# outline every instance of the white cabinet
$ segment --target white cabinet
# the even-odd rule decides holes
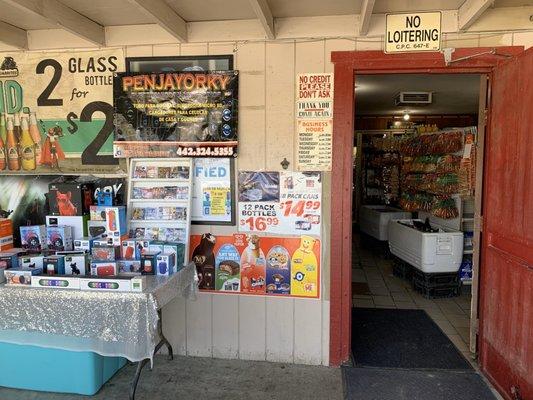
[[[391,219],[408,219],[412,217],[411,213],[393,207],[380,205],[365,205],[361,207],[359,218],[360,230],[365,233],[381,241],[388,241],[388,224]]]

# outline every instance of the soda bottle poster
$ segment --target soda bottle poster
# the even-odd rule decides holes
[[[185,72],[167,72],[147,74],[139,73],[115,73],[114,84],[115,129],[114,150],[115,157],[233,157],[237,156],[238,132],[238,71],[189,71]]]
[[[275,296],[290,296],[297,297],[318,298],[320,293],[320,240],[315,237],[304,235],[297,237],[283,237],[261,236],[254,234],[235,234],[228,236],[218,236],[208,232],[201,235],[191,235],[190,244],[191,259],[196,265],[200,283],[200,289],[228,293]]]
[[[112,151],[113,129],[113,73],[124,69],[124,58],[122,49],[110,49],[70,52],[18,52],[0,53],[0,174],[37,173],[41,174],[86,173],[124,173],[126,165],[113,157]]]

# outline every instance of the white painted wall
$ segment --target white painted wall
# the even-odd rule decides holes
[[[210,55],[235,54],[235,69],[240,70],[239,154],[236,164],[237,169],[278,170],[284,157],[290,161],[290,170],[294,167],[295,144],[294,91],[295,74],[306,72],[332,72],[330,53],[337,50],[381,50],[384,27],[384,15],[374,15],[372,21],[369,37],[356,38],[358,16],[350,16],[276,19],[278,40],[266,42],[259,22],[255,20],[193,23],[189,25],[189,40],[194,43],[179,44],[166,32],[155,25],[144,25],[106,28],[107,45],[124,47],[126,56]],[[197,301],[176,300],[164,308],[164,332],[178,354],[223,358],[233,358],[328,365],[329,361],[329,289],[330,269],[329,258],[331,174],[325,174],[323,187],[324,195],[324,231],[322,237],[322,278],[321,299],[298,299],[242,295],[230,295],[201,293]],[[533,7],[518,7],[502,11],[490,10],[466,33],[457,33],[457,14],[451,10],[443,14],[444,47],[464,47],[518,45],[529,47],[533,44],[533,29],[529,17],[533,12]],[[30,49],[86,48],[95,46],[71,34],[60,30],[30,31],[29,40]],[[193,227],[193,233],[208,231],[221,235],[234,233],[235,227]],[[1,46],[0,50],[11,50]]]

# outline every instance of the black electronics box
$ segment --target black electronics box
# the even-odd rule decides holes
[[[89,213],[90,207],[93,203],[94,183],[81,183],[72,181],[70,182],[53,182],[49,184],[49,202],[51,215],[70,216],[81,216]]]

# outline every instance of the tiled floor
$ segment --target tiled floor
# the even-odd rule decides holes
[[[412,289],[410,283],[393,275],[392,270],[392,260],[385,258],[384,251],[366,249],[355,242],[352,259],[353,307],[416,309],[424,309],[469,361],[472,361],[472,356],[469,350],[469,340],[471,296],[469,292],[469,286],[464,286],[461,296],[453,298],[438,299],[428,300]]]

